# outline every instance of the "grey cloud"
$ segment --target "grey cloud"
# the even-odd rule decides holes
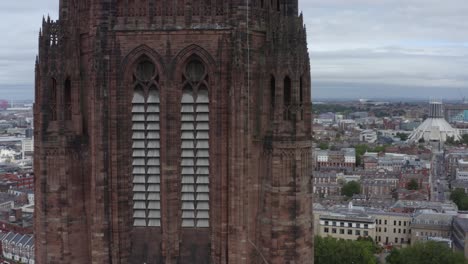
[[[33,95],[34,73],[34,64],[37,53],[37,43],[39,30],[44,16],[50,15],[56,19],[59,0],[22,0],[20,1],[0,1],[0,15],[2,18],[2,23],[0,23],[0,32],[2,32],[2,37],[0,40],[0,98],[17,99],[31,99],[35,96]]]
[[[308,31],[309,49],[311,53],[311,66],[314,95],[322,97],[339,95],[364,97],[369,96],[393,96],[398,90],[409,96],[418,95],[424,90],[423,96],[438,95],[456,96],[460,93],[446,93],[440,91],[460,89],[468,95],[468,44],[468,24],[465,17],[468,12],[468,0],[453,0],[449,1],[431,0],[300,0],[301,7],[305,15],[305,21]]]
[[[309,49],[311,54],[311,65],[314,96],[324,97],[337,95],[344,96],[365,97],[369,95],[380,96],[392,95],[399,93],[415,96],[422,94],[426,97],[436,96],[442,91],[456,91],[460,89],[468,95],[468,82],[467,78],[468,58],[468,24],[465,19],[468,12],[468,1],[464,0],[441,1],[435,0],[299,0],[301,10],[303,11],[308,32]],[[37,53],[37,37],[43,15],[50,14],[52,18],[57,18],[58,0],[23,0],[19,1],[0,1],[0,14],[3,20],[0,27],[3,36],[0,40],[0,97],[13,96],[33,97],[34,59]],[[451,95],[456,93],[448,92],[443,94]]]

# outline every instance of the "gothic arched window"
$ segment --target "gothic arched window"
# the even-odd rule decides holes
[[[69,78],[67,78],[66,82],[65,80],[64,91],[64,106],[65,120],[71,120],[72,118],[72,99],[71,82]]]
[[[284,80],[283,94],[284,106],[283,104],[284,110],[284,119],[286,120],[290,120],[290,109],[292,96],[291,91],[292,93],[291,86],[291,79],[288,77],[290,76],[286,76]]]
[[[183,76],[183,87],[181,103],[181,181],[182,217],[182,227],[193,227],[204,228],[209,227],[209,185],[210,181],[209,177],[210,173],[209,154],[209,107],[208,76],[205,67],[201,61],[194,59],[187,64]]]
[[[160,171],[160,101],[159,76],[155,66],[149,59],[143,58],[136,66],[133,77],[132,121],[132,140],[133,194],[133,212],[134,226],[139,227],[149,226],[152,227],[157,227],[161,226],[161,202],[160,184],[161,180]]]
[[[273,108],[275,107],[276,93],[276,84],[275,77],[273,76],[271,76],[270,83],[270,104],[272,107]]]
[[[303,120],[304,103],[304,99],[303,92],[304,94],[303,76],[300,77],[299,94],[299,101],[301,113],[301,120]]]
[[[49,100],[48,105],[49,107],[50,121],[56,121],[57,119],[57,82],[55,78],[51,78],[49,82],[49,90],[50,88],[49,95]]]

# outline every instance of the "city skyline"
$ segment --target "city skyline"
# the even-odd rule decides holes
[[[468,95],[468,77],[464,71],[468,66],[468,36],[458,33],[468,31],[468,25],[463,20],[463,16],[468,10],[468,2],[460,0],[453,0],[450,5],[434,0],[424,1],[414,0],[380,1],[356,0],[352,1],[334,0],[330,1],[308,0],[300,0],[300,9],[305,15],[311,61],[313,99],[329,98],[334,99],[381,98],[390,97],[427,99],[431,98],[456,99]],[[44,15],[50,14],[51,19],[57,19],[58,0],[35,1],[30,0],[17,2],[1,2],[0,7],[5,22],[0,27],[6,34],[0,41],[0,98],[13,99],[33,99],[34,69],[34,61],[37,51],[38,24]],[[16,22],[18,17],[25,17],[21,23]]]

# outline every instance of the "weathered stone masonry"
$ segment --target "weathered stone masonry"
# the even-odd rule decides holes
[[[311,206],[311,124],[310,67],[302,16],[298,16],[298,0],[60,0],[60,20],[44,19],[39,37],[39,53],[36,64],[35,137],[36,206],[35,225],[37,263],[123,263],[263,263],[292,264],[313,263],[313,234]]]

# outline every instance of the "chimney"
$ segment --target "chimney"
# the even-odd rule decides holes
[[[13,214],[15,217],[16,221],[22,221],[22,209],[20,208],[17,208],[13,209]]]

